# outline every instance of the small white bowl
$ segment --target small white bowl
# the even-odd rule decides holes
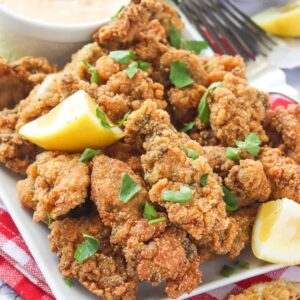
[[[61,65],[69,61],[71,55],[84,44],[92,40],[93,33],[102,25],[108,22],[109,18],[104,19],[94,22],[79,24],[57,24],[44,22],[37,20],[31,19],[15,13],[7,8],[0,5],[0,56],[2,56],[9,60],[14,60],[26,55],[41,56],[46,57],[52,62]]]

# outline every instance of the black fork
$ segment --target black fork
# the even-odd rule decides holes
[[[183,0],[179,2],[179,7],[186,16],[196,27],[201,34],[209,43],[211,47],[216,53],[234,55],[239,54],[246,60],[250,59],[255,60],[256,56],[261,55],[266,56],[268,51],[272,49],[276,44],[273,38],[269,35],[261,28],[256,24],[245,14],[229,1],[225,0]]]

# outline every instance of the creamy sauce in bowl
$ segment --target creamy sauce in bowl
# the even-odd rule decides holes
[[[121,7],[129,2],[128,0],[55,0],[0,0],[0,8],[3,6],[12,11],[18,14],[28,18],[44,22],[59,24],[81,24],[95,22],[105,19],[107,19],[116,14]]]

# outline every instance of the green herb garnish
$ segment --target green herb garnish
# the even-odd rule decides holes
[[[100,247],[100,241],[96,238],[92,236],[86,234],[82,234],[85,239],[85,241],[77,246],[77,248],[74,255],[74,259],[78,262],[80,263],[82,262],[96,253]]]
[[[187,186],[182,186],[179,192],[177,191],[169,190],[163,191],[162,196],[162,198],[166,201],[174,202],[179,203],[185,203],[189,202],[192,197],[192,190]]]
[[[91,75],[91,83],[98,84],[99,78],[98,72],[97,71],[95,67],[90,64],[85,60],[83,62],[85,66],[86,66],[88,70]]]
[[[234,260],[234,264],[233,262],[234,266],[235,266],[242,269],[249,269],[250,265],[249,262],[237,260],[235,262]]]
[[[116,125],[112,124],[113,125],[109,124],[109,123],[106,117],[105,113],[100,110],[98,106],[96,109],[96,114],[97,116],[100,120],[101,124],[104,128],[111,129],[113,128],[122,126],[125,121],[126,121],[128,117],[130,112],[127,112],[123,117]]]
[[[229,159],[237,161],[240,160],[240,156],[238,154],[241,149],[245,150],[245,151],[254,156],[257,156],[260,151],[261,147],[260,148],[261,143],[259,135],[256,133],[251,133],[246,136],[245,141],[236,141],[237,148],[229,147],[226,150],[226,155]]]
[[[150,203],[146,202],[144,207],[143,216],[145,218],[149,220],[151,220],[157,217],[158,216],[158,212],[155,209]]]
[[[183,49],[189,50],[194,52],[196,54],[200,54],[202,50],[207,49],[208,47],[208,43],[207,41],[203,41],[187,40],[182,40],[180,48],[181,47]]]
[[[190,158],[194,160],[197,160],[195,159],[199,158],[199,154],[195,151],[192,149],[188,148],[184,145],[183,144],[183,149],[186,155]]]
[[[110,57],[114,60],[120,63],[128,65],[130,61],[130,60],[135,58],[135,53],[129,50],[118,50],[116,51],[112,51],[109,53],[109,57]]]
[[[173,84],[178,88],[182,88],[190,85],[194,83],[194,81],[190,76],[188,72],[188,68],[186,64],[180,61],[177,61],[171,64],[170,75],[170,79]]]
[[[152,225],[158,223],[165,221],[166,221],[166,217],[161,217],[159,218],[150,220],[149,223],[150,224]]]
[[[123,70],[123,73],[127,74],[129,78],[133,78],[139,69],[144,70],[144,71],[148,69],[149,68],[151,64],[147,62],[145,62],[138,60],[140,61],[133,62],[130,64],[129,65],[127,69]]]
[[[126,203],[137,193],[141,190],[141,186],[134,181],[133,180],[127,173],[124,173],[122,176],[121,190],[119,196],[119,200],[125,203]]]
[[[101,152],[100,150],[90,149],[92,148],[88,148],[86,149],[85,149],[81,156],[79,160],[79,162],[84,162],[88,161],[94,157],[100,154]]]
[[[231,276],[235,271],[236,270],[232,267],[227,265],[224,265],[221,270],[220,272],[220,276],[221,274],[222,276],[227,278]]]
[[[73,285],[73,284],[72,280],[68,278],[64,278],[65,283],[68,287],[72,287]]]
[[[54,221],[51,216],[49,212],[46,212],[47,218],[47,223],[49,228],[50,226],[53,222]]]
[[[168,32],[168,36],[170,40],[171,45],[175,48],[180,49],[184,49],[192,51],[196,54],[200,54],[201,51],[207,48],[208,48],[208,42],[206,41],[186,40],[182,37],[182,32],[175,27],[169,19],[170,28]]]
[[[210,119],[210,110],[208,106],[207,99],[208,94],[213,90],[213,89],[224,86],[222,82],[214,82],[208,87],[201,99],[199,103],[198,108],[199,119],[200,119],[202,123],[205,123],[209,121]]]
[[[170,28],[168,32],[168,35],[170,39],[171,45],[175,48],[179,49],[181,44],[182,36],[182,35],[181,31],[177,29],[171,21],[169,19]]]
[[[118,11],[117,10],[116,14],[111,17],[111,20],[117,20],[119,17],[120,12],[124,9],[125,6],[123,4]]]
[[[194,127],[196,123],[193,121],[191,122],[185,123],[183,128],[179,130],[181,131],[179,132],[187,132],[194,128]]]
[[[237,198],[230,190],[223,185],[222,184],[222,188],[224,195],[224,200],[226,204],[226,209],[228,212],[232,212],[237,210],[238,209],[238,205]]]
[[[230,159],[235,161],[239,161],[240,159],[239,153],[240,149],[240,148],[227,147],[226,150],[226,157]]]
[[[205,187],[207,183],[207,181],[209,174],[207,173],[205,173],[201,175],[200,181],[200,185],[203,187]]]

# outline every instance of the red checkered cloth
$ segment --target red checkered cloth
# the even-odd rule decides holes
[[[21,296],[26,300],[53,300],[54,296],[47,284],[19,232],[10,216],[5,209],[0,207],[0,279],[10,286]],[[300,265],[294,267],[284,268],[276,271],[244,280],[206,293],[189,298],[189,300],[225,300],[230,293],[237,294],[254,283],[270,281],[274,279],[284,278],[290,280],[300,280]],[[279,105],[286,106],[293,101],[277,94],[275,97],[271,95],[273,108]]]

